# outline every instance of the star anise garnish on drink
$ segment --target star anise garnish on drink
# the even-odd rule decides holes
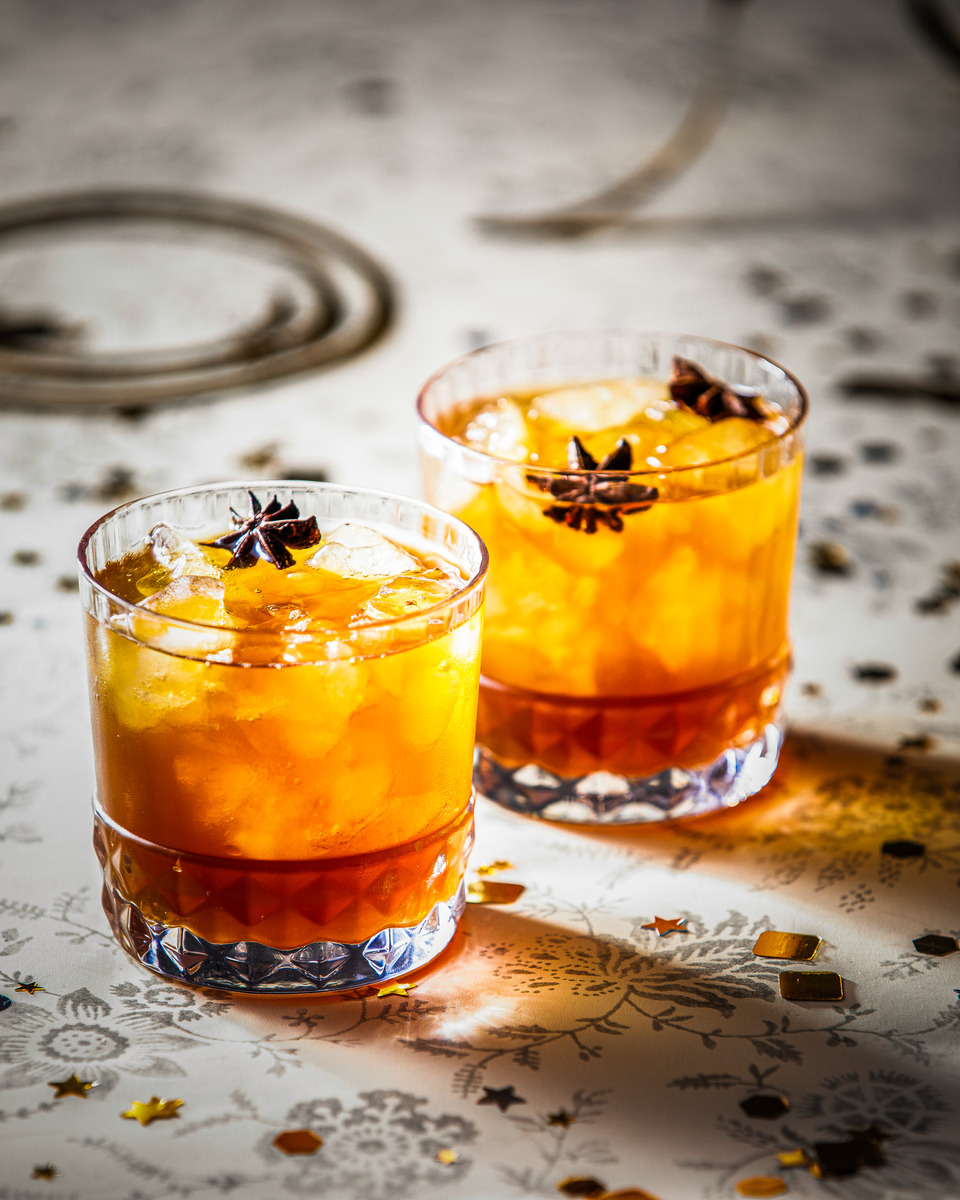
[[[314,545],[322,539],[315,517],[301,518],[298,507],[291,501],[282,507],[276,494],[264,509],[252,491],[248,491],[253,511],[251,517],[243,517],[231,507],[230,511],[235,530],[213,541],[201,544],[232,551],[232,557],[226,565],[226,569],[252,566],[259,558],[264,558],[279,569],[292,567],[295,561],[287,548],[302,549]]]
[[[632,448],[624,438],[619,439],[614,449],[598,463],[586,449],[578,437],[573,436],[567,446],[567,455],[570,471],[577,474],[548,476],[527,473],[527,482],[554,497],[559,502],[543,510],[546,517],[571,529],[593,534],[601,524],[616,533],[624,529],[623,515],[644,511],[658,498],[658,488],[632,482],[628,474],[632,467]]]
[[[694,412],[714,422],[731,417],[739,417],[757,421],[769,420],[782,415],[779,410],[769,403],[757,389],[748,386],[729,384],[709,374],[696,363],[680,356],[674,356],[669,384],[671,396],[680,407]]]

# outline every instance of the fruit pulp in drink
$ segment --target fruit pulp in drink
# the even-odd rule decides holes
[[[321,940],[360,942],[386,927],[413,926],[458,888],[472,836],[471,755],[474,737],[481,612],[456,623],[435,616],[466,582],[457,566],[432,550],[344,524],[309,549],[293,551],[294,565],[285,571],[262,559],[242,569],[224,569],[230,553],[202,546],[161,525],[142,548],[106,564],[97,579],[111,594],[136,605],[105,623],[88,616],[93,719],[98,782],[97,846],[108,879],[152,921],[184,927],[213,943],[253,940],[283,949]],[[363,639],[365,653],[350,654],[351,639]]]
[[[567,778],[601,769],[645,777],[670,767],[701,767],[731,747],[750,745],[777,716],[789,658],[787,619],[800,487],[801,455],[783,436],[790,423],[774,411],[763,421],[739,417],[711,420],[675,402],[666,382],[626,377],[486,396],[452,407],[435,421],[441,434],[498,462],[471,480],[458,470],[456,459],[424,456],[428,498],[474,527],[488,546],[489,559],[478,741],[510,769],[530,762]],[[567,502],[568,451],[573,435],[597,464],[624,439],[630,448],[630,480],[655,488],[655,499],[643,506],[594,506],[594,517]]]

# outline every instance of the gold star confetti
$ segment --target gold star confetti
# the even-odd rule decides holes
[[[478,1105],[493,1104],[502,1112],[507,1112],[513,1104],[526,1104],[526,1100],[516,1095],[514,1087],[511,1085],[502,1089],[493,1089],[483,1086],[484,1095],[477,1101]]]
[[[478,867],[476,870],[477,875],[482,876],[487,876],[502,871],[514,869],[514,864],[505,860],[496,860],[489,864]]]
[[[45,989],[36,982],[20,982],[15,989],[16,992],[23,992],[32,995],[39,991],[44,991]]]
[[[566,1128],[575,1122],[576,1118],[565,1110],[561,1108],[556,1112],[547,1114],[547,1124],[550,1126],[558,1126]]]
[[[736,1189],[738,1194],[745,1197],[764,1198],[776,1197],[785,1194],[788,1190],[787,1186],[783,1180],[778,1177],[768,1176],[755,1176],[746,1178],[737,1182]]]
[[[418,982],[411,982],[407,983],[400,982],[390,984],[382,988],[377,991],[377,998],[381,998],[393,995],[398,995],[402,997],[407,997],[410,991],[419,986]]]
[[[841,976],[835,972],[799,971],[786,971],[779,974],[780,993],[783,998],[798,1001],[834,1001],[843,999],[843,986]]]
[[[822,941],[818,936],[774,931],[768,931],[759,935],[752,952],[755,956],[802,961],[813,959]]]
[[[804,1151],[798,1148],[794,1150],[777,1153],[775,1156],[782,1167],[800,1167],[809,1166],[811,1161]]]
[[[272,1143],[275,1148],[288,1155],[314,1154],[323,1144],[323,1139],[308,1129],[286,1130],[276,1136]]]
[[[39,1165],[33,1167],[31,1178],[37,1180],[53,1181],[59,1173],[56,1167],[51,1164]]]
[[[603,1196],[606,1192],[606,1186],[597,1179],[590,1177],[575,1177],[566,1178],[556,1185],[556,1190],[567,1196],[586,1197],[590,1200]]]
[[[668,919],[656,916],[653,922],[642,925],[641,928],[645,929],[656,930],[660,938],[667,936],[670,932],[691,933],[689,929],[683,928],[686,924],[686,918]]]
[[[481,880],[468,884],[467,895],[467,902],[475,904],[509,904],[515,902],[527,889],[521,884]]]
[[[179,1117],[177,1110],[184,1102],[180,1099],[164,1100],[156,1096],[152,1096],[148,1102],[132,1102],[129,1110],[120,1114],[122,1118],[133,1119],[137,1120],[141,1126],[148,1126],[153,1120],[164,1119],[171,1119]]]
[[[95,1081],[89,1081],[81,1080],[75,1073],[65,1080],[50,1082],[46,1085],[56,1089],[54,1099],[70,1095],[85,1098],[87,1093],[99,1084]]]
[[[434,1157],[439,1162],[444,1165],[451,1165],[455,1163],[459,1160],[459,1153],[455,1150],[447,1148],[440,1148]]]

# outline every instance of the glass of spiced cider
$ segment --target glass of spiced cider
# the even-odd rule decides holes
[[[570,822],[639,823],[696,815],[735,805],[764,787],[775,769],[782,738],[781,698],[790,660],[787,621],[799,502],[806,392],[786,370],[752,352],[710,340],[676,335],[611,332],[537,336],[483,348],[451,364],[430,379],[420,395],[421,447],[427,498],[477,530],[490,553],[474,783],[483,795],[524,814]]]
[[[89,661],[96,768],[95,846],[103,868],[105,910],[121,945],[151,970],[172,979],[241,993],[328,992],[381,983],[427,963],[450,942],[464,903],[463,873],[473,834],[472,767],[486,555],[482,541],[460,521],[416,501],[345,487],[283,482],[210,485],[137,500],[103,517],[84,536],[79,553]]]

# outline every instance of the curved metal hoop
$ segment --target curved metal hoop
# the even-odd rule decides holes
[[[480,229],[489,234],[571,238],[629,223],[635,213],[675,182],[707,149],[725,119],[735,80],[735,56],[742,12],[749,0],[709,0],[700,74],[696,90],[678,126],[647,160],[625,177],[579,201],[531,214],[482,214],[475,219]]]
[[[320,224],[273,209],[219,197],[174,191],[109,189],[42,197],[0,208],[0,251],[45,232],[142,222],[237,236],[249,254],[285,266],[305,284],[309,298],[305,306],[278,298],[256,326],[204,344],[160,352],[86,353],[67,342],[52,347],[44,337],[0,338],[0,408],[84,408],[141,407],[259,384],[339,363],[370,347],[388,331],[395,309],[394,287],[384,269],[356,244]]]

